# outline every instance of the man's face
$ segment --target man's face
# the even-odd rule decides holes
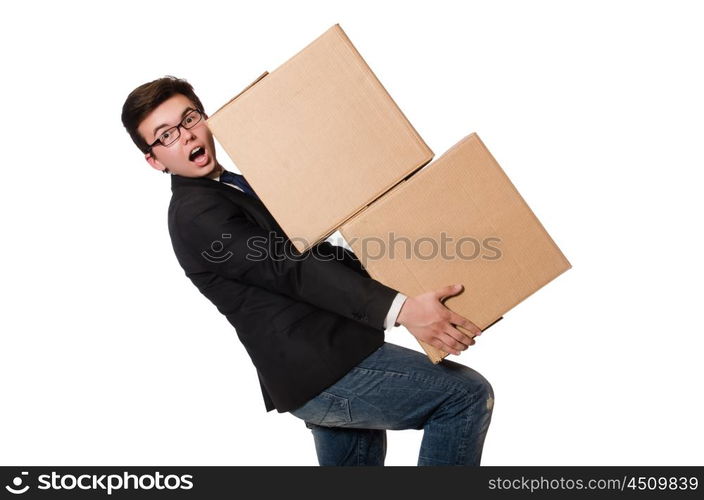
[[[202,120],[189,130],[179,126],[180,137],[172,144],[165,146],[159,143],[152,148],[151,152],[145,155],[147,162],[154,168],[161,171],[167,170],[172,173],[186,177],[214,177],[220,174],[220,168],[216,161],[213,137],[205,122],[205,115]],[[164,102],[151,112],[139,125],[137,130],[148,144],[152,144],[161,134],[171,127],[179,125],[189,111],[196,109],[195,105],[184,95],[176,94]]]

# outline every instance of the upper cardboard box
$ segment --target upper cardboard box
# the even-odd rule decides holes
[[[364,210],[342,226],[340,232],[373,278],[409,296],[413,296],[455,283],[462,283],[465,291],[446,300],[447,307],[469,319],[481,329],[485,329],[520,302],[571,267],[568,261],[478,136],[471,133],[439,158]],[[423,348],[435,364],[448,353],[421,342]]]
[[[369,68],[338,24],[334,26],[275,70],[263,76],[212,115],[206,122],[215,137],[240,170],[298,250],[302,252],[329,236],[346,220],[416,170],[431,160],[433,154]]]

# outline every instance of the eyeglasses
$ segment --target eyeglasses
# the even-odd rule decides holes
[[[160,144],[164,146],[169,146],[178,140],[180,136],[180,127],[187,129],[191,129],[200,122],[203,116],[201,111],[194,109],[189,112],[177,126],[171,127],[162,132],[154,142],[148,145],[148,152],[151,152],[152,148],[157,145]]]

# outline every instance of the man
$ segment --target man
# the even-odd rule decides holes
[[[213,137],[206,125],[203,105],[187,81],[168,76],[139,86],[125,99],[121,121],[150,166],[171,176],[172,197],[168,212],[168,226],[175,254],[186,275],[232,324],[257,370],[266,411],[288,412],[301,419],[312,432],[320,465],[383,465],[386,451],[386,429],[424,429],[418,465],[478,465],[493,408],[493,389],[477,371],[447,359],[434,366],[425,355],[384,341],[384,330],[400,324],[418,339],[456,355],[475,343],[474,336],[482,333],[472,322],[446,308],[441,300],[461,292],[461,285],[449,286],[409,298],[371,278],[351,252],[326,241],[297,256],[280,250],[291,242],[242,176],[224,170],[217,161]],[[457,324],[467,329],[471,336],[456,329]]]

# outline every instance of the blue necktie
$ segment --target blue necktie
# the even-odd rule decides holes
[[[220,181],[227,183],[232,184],[239,187],[247,194],[254,197],[254,198],[259,199],[254,191],[249,184],[242,175],[224,170],[220,177]]]

